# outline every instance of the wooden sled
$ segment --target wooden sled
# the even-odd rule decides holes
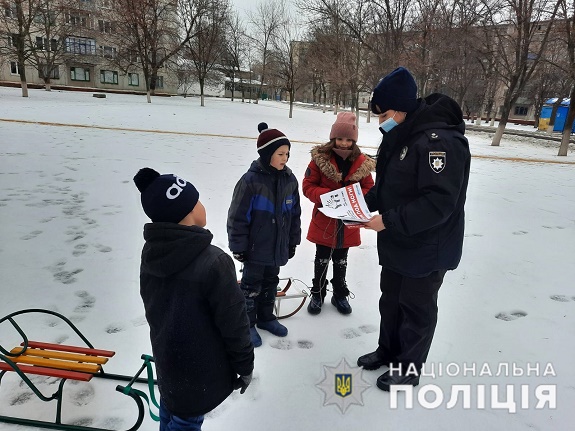
[[[147,355],[142,355],[144,363],[135,376],[111,374],[104,371],[103,367],[116,353],[112,351],[96,349],[76,327],[63,315],[49,310],[39,309],[24,309],[10,314],[0,319],[0,325],[8,321],[22,338],[21,344],[7,351],[0,343],[0,390],[3,376],[9,372],[16,372],[22,380],[40,400],[48,402],[56,399],[56,416],[53,422],[0,415],[0,422],[68,431],[111,431],[107,429],[62,423],[62,406],[64,385],[67,380],[89,381],[93,378],[97,378],[129,382],[126,386],[115,386],[117,391],[132,398],[137,407],[138,415],[132,427],[126,431],[136,431],[143,422],[145,411],[143,400],[149,404],[150,400],[158,407],[154,394],[155,382],[151,365],[153,358]],[[13,317],[31,313],[41,313],[56,316],[68,324],[85,345],[81,346],[54,344],[30,340]],[[57,391],[51,395],[44,395],[30,379],[29,375],[49,376],[60,379]],[[135,382],[148,384],[150,398],[143,392],[131,387]],[[148,373],[147,379],[139,376],[145,368]],[[159,419],[149,410],[154,421]]]

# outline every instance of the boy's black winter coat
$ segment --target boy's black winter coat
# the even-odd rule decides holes
[[[249,324],[245,309],[244,296],[239,288],[232,259],[218,247],[211,245],[212,233],[195,225],[190,227],[171,223],[149,223],[144,226],[145,243],[142,254],[140,281],[142,297],[150,330],[151,341],[157,372],[159,388],[162,401],[171,413],[183,417],[203,415],[216,407],[232,392],[236,375],[249,375],[253,369],[254,355],[249,333]]]

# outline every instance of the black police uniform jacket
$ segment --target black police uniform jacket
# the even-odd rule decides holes
[[[218,406],[231,393],[236,375],[248,375],[253,371],[254,355],[249,333],[249,322],[246,314],[244,297],[238,285],[233,261],[225,252],[211,244],[213,236],[208,230],[195,226],[185,226],[172,223],[149,223],[144,226],[145,243],[142,253],[140,280],[140,291],[150,329],[151,343],[156,366],[159,389],[162,401],[169,411],[176,416],[186,417],[203,415]]]
[[[421,100],[417,111],[408,115],[405,121],[384,135],[378,151],[375,185],[366,196],[366,201],[371,211],[380,211],[386,229],[378,233],[378,248],[379,262],[383,267],[409,277],[424,277],[434,271],[455,269],[461,260],[464,231],[464,208],[470,168],[470,152],[467,140],[464,136],[465,128],[460,107],[454,100],[444,95],[435,93]]]
[[[301,210],[298,183],[290,168],[286,167],[280,171],[272,167],[264,168],[260,159],[253,161],[249,169],[236,184],[228,213],[227,226],[229,245],[230,250],[235,253],[245,253],[247,262],[261,265],[278,267],[286,264],[289,256],[289,248],[299,245],[301,240]]]

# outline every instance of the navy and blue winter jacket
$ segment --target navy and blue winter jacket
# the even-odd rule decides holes
[[[470,169],[470,152],[467,140],[464,136],[465,128],[460,107],[453,99],[441,94],[433,94],[420,101],[419,109],[407,116],[406,120],[384,135],[378,152],[375,185],[365,197],[370,211],[380,211],[386,229],[378,233],[378,252],[380,265],[403,275],[413,277],[424,277],[435,271],[455,269],[461,260],[464,231],[464,207]]]
[[[290,169],[286,167],[280,172],[271,167],[264,168],[258,159],[252,163],[249,169],[236,184],[228,214],[227,227],[230,250],[234,253],[245,253],[247,262],[263,265],[279,267],[284,265],[288,262],[289,248],[299,245],[301,238],[301,224],[300,219],[301,211],[297,180]]]

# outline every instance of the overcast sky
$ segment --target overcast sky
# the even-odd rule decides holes
[[[241,16],[245,15],[246,11],[251,10],[255,10],[255,9],[259,3],[266,1],[267,0],[230,0],[230,5],[231,3],[233,9],[240,13],[240,17]],[[285,0],[287,5],[291,7],[294,11],[296,9],[293,0]]]

